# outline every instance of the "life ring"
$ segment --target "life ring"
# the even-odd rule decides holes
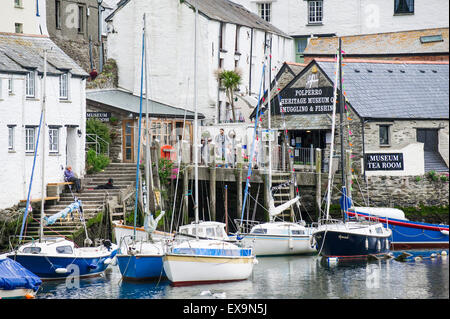
[[[175,150],[173,146],[169,145],[163,145],[161,148],[161,158],[170,159],[172,159],[173,155],[172,154]]]

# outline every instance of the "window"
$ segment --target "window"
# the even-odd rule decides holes
[[[291,234],[294,235],[304,235],[304,231],[302,230],[291,230]]]
[[[379,141],[380,145],[389,145],[390,143],[389,125],[380,125],[379,128]]]
[[[323,1],[321,0],[317,0],[319,1],[308,1],[308,23],[311,24],[321,24],[323,20]]]
[[[35,72],[33,71],[31,71],[27,73],[26,82],[26,97],[35,97]]]
[[[59,95],[60,99],[68,99],[68,74],[66,73],[62,74],[61,74],[59,78]]]
[[[28,152],[34,152],[35,148],[35,128],[33,127],[26,127],[25,130],[25,151]]]
[[[8,92],[10,95],[13,94],[13,79],[14,78],[10,77],[8,79]]]
[[[8,150],[10,151],[14,151],[15,147],[14,149],[15,131],[15,126],[11,125],[8,125]]]
[[[61,27],[61,4],[60,0],[55,0],[55,27],[58,29],[62,28]]]
[[[295,38],[296,50],[296,62],[299,63],[303,63],[304,61],[304,57],[303,53],[307,45],[308,41],[308,39],[306,38],[297,38],[296,40]]]
[[[84,10],[83,6],[78,6],[78,31],[79,33],[83,33],[84,31]]]
[[[59,151],[59,128],[49,127],[49,151],[52,153],[58,153]]]
[[[25,253],[37,254],[41,252],[41,248],[39,247],[25,247],[22,252]]]
[[[57,253],[62,254],[72,254],[73,252],[72,247],[70,246],[58,246],[60,247],[56,247],[56,249]]]
[[[413,14],[414,12],[414,0],[395,0],[394,7],[394,14]]]
[[[260,17],[268,22],[272,21],[271,20],[271,3],[258,3],[258,9],[259,15]]]
[[[261,228],[257,228],[252,231],[251,232],[251,233],[256,234],[267,234],[267,229]]]
[[[22,0],[14,0],[14,4],[16,8],[22,8]]]
[[[15,33],[23,33],[23,24],[21,23],[15,23]]]

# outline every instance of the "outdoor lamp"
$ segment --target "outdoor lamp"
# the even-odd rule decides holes
[[[82,134],[82,132],[79,128],[77,131],[77,133],[79,138],[81,138]]]

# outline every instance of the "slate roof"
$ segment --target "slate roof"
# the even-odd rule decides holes
[[[407,31],[348,36],[342,36],[342,48],[346,55],[385,55],[416,54],[449,53],[449,28],[435,28],[430,29]],[[310,39],[310,40],[303,54],[306,56],[314,56],[335,55],[338,44],[338,37],[322,37]],[[422,43],[421,37],[427,37],[440,35],[443,41],[429,42]]]
[[[449,63],[413,62],[404,63],[380,61],[363,62],[356,60],[352,61],[343,59],[343,89],[350,104],[360,117],[370,119],[449,119]],[[336,63],[332,61],[322,61],[318,59],[317,64],[327,75],[330,80],[334,81],[334,77]]]
[[[47,73],[51,75],[59,75],[65,72],[70,71],[73,76],[88,77],[89,75],[74,61],[57,46],[49,37],[43,36],[25,36],[14,34],[0,33],[0,72],[13,73],[25,73],[32,69],[36,70],[42,74],[44,70],[44,63],[43,50],[47,48]]]
[[[257,15],[251,12],[241,5],[228,0],[184,0],[183,2],[195,8],[195,3],[197,2],[199,13],[204,15],[210,19],[249,27],[263,30],[286,37],[290,38],[290,36]],[[117,11],[124,7],[131,0],[121,0],[117,5],[117,9],[104,20],[109,21],[113,18]],[[144,2],[148,0],[140,0]],[[170,0],[163,0],[168,1]]]
[[[86,91],[86,98],[88,102],[90,101],[98,103],[127,112],[131,112],[138,115],[140,111],[140,97],[132,94],[133,93],[117,89],[106,89],[104,90],[98,90]],[[179,108],[158,102],[149,100],[148,106],[149,110],[149,116],[161,118],[177,118],[184,119],[185,109]],[[194,119],[194,112],[190,111],[186,111],[186,119]],[[146,110],[146,102],[144,98],[142,108],[144,113]],[[203,119],[206,117],[202,114],[198,112],[198,118]]]

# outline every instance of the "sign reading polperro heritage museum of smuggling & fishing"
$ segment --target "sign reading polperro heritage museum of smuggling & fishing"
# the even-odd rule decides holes
[[[334,97],[333,96],[334,91],[332,87],[319,87],[317,88],[285,88],[280,94],[280,100],[275,99],[274,113],[278,115],[283,113],[286,115],[315,114],[332,113]]]
[[[399,170],[404,170],[403,153],[374,153],[370,154],[365,154],[365,169],[368,171],[375,171],[382,170],[386,171]]]

